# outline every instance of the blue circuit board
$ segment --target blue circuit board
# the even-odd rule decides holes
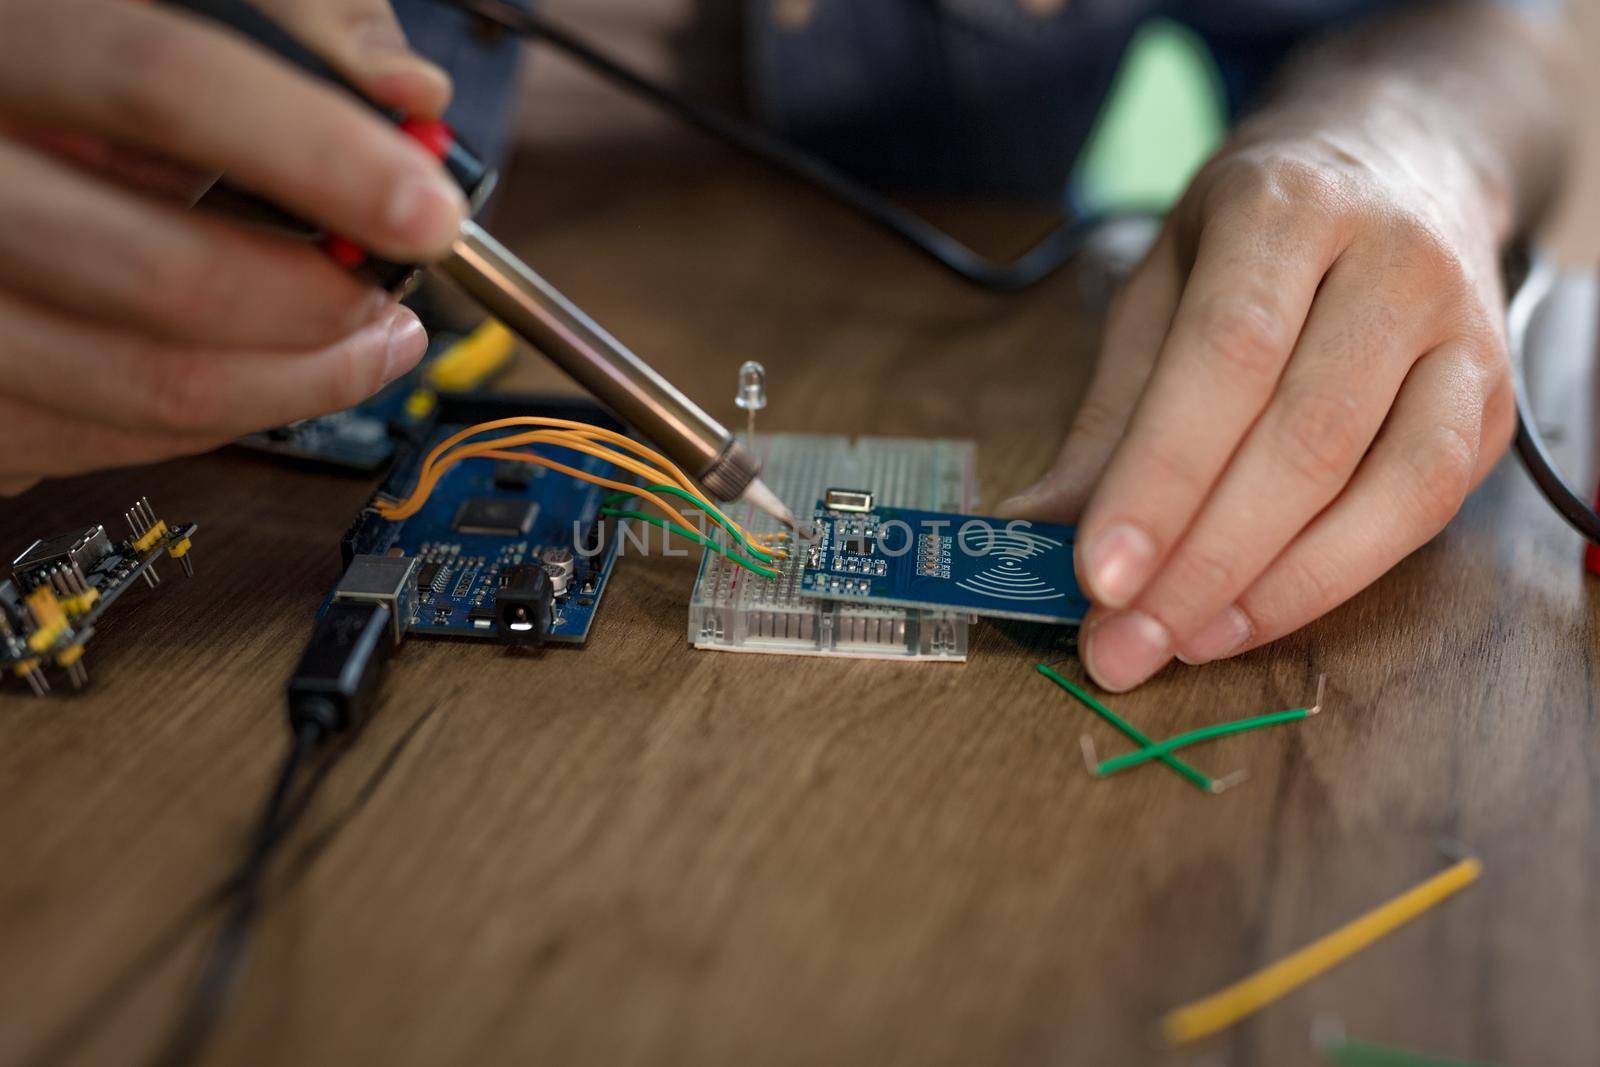
[[[396,456],[404,441],[424,432],[432,416],[431,409],[413,407],[412,398],[419,390],[432,391],[427,382],[432,364],[464,339],[460,332],[431,331],[428,348],[416,367],[352,408],[245,435],[235,443],[242,448],[352,472],[377,473]]]
[[[245,435],[236,442],[242,448],[357,472],[377,472],[397,454],[397,439],[426,421],[411,414],[406,402],[424,381],[427,364],[458,337],[446,335],[434,340],[421,364],[374,395],[352,408]]]
[[[1073,566],[1074,527],[1060,525],[888,507],[859,511],[832,511],[819,501],[815,510],[802,575],[801,595],[966,613],[1067,625],[1080,623],[1089,606],[1076,581]]]
[[[474,458],[448,469],[418,514],[396,523],[382,518],[368,507],[343,542],[346,561],[358,554],[413,556],[420,560],[416,613],[407,623],[410,634],[497,639],[494,612],[497,592],[513,566],[544,563],[557,589],[546,640],[581,644],[587,637],[615,560],[619,540],[612,520],[598,515],[605,489],[538,466]],[[406,448],[383,486],[382,493],[402,499],[411,491],[421,459],[436,444],[479,417],[458,421],[440,421],[416,448]],[[519,414],[552,414],[618,428],[614,421],[591,407],[576,413],[569,404],[558,411],[523,405]],[[562,462],[586,471],[609,475],[609,465],[596,457],[563,455]]]

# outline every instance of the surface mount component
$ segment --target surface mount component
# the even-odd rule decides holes
[[[867,658],[961,661],[966,657],[969,617],[966,613],[918,610],[849,601],[828,601],[800,595],[803,552],[775,564],[779,579],[764,580],[709,552],[703,559],[690,606],[688,626],[689,642],[700,649]],[[819,497],[837,486],[871,486],[878,502],[964,513],[976,500],[975,447],[968,441],[895,438],[851,438],[831,435],[765,434],[756,442],[768,484],[796,514],[809,515]],[[730,515],[755,534],[779,532],[784,527],[751,507],[730,508]]]
[[[884,506],[867,512],[827,507],[828,495],[815,504],[811,539],[798,554],[804,561],[801,595],[968,612],[984,616],[1062,624],[1080,623],[1089,606],[1076,581],[1073,564],[1074,527]]]
[[[154,589],[161,581],[154,564],[164,555],[177,560],[192,577],[191,540],[198,528],[196,524],[168,523],[158,518],[144,498],[125,513],[131,536],[114,542],[102,525],[38,540],[20,555],[12,565],[10,579],[0,583],[0,673],[17,675],[41,697],[50,689],[48,672],[53,666],[62,669],[75,687],[82,688],[89,681],[83,661],[85,647],[102,616],[126,590],[141,580]]]
[[[352,574],[357,560],[372,559],[371,567],[417,567],[405,587],[416,595],[394,595],[396,622],[407,634],[467,637],[513,644],[585,641],[614,563],[619,539],[599,513],[605,489],[553,471],[518,463],[514,466],[538,472],[526,479],[510,479],[497,460],[473,457],[447,469],[419,512],[401,521],[385,520],[369,505],[346,536],[342,551]],[[381,492],[390,498],[407,496],[426,453],[447,437],[470,425],[513,416],[546,416],[587,422],[616,431],[623,427],[592,402],[574,398],[476,394],[440,394],[436,423],[421,442],[403,445]],[[610,473],[605,460],[582,454],[560,459],[587,472]],[[388,590],[399,570],[374,583]],[[502,602],[517,610],[501,612]]]

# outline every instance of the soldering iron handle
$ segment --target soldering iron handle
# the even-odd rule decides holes
[[[414,119],[374,102],[312,49],[307,47],[265,13],[245,0],[160,0],[165,6],[198,16],[234,32],[289,63],[308,75],[338,88],[375,110],[439,160],[473,206],[478,206],[493,186],[494,174],[481,158],[457,138],[452,128],[442,121]],[[370,255],[366,250],[338,235],[326,234],[322,246],[335,261],[382,288],[398,292],[417,274],[417,265],[396,263]]]

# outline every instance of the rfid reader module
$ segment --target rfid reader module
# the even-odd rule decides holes
[[[1074,528],[1069,526],[875,505],[871,492],[830,488],[814,510],[811,543],[806,547],[801,595],[920,608],[971,612],[977,615],[1071,625],[1081,622],[1089,606],[1077,583],[1073,567]]]

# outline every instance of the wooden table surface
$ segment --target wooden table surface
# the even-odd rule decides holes
[[[1325,716],[1195,750],[1194,763],[1216,773],[1248,768],[1247,785],[1208,797],[1159,767],[1094,782],[1079,760],[1081,732],[1110,753],[1126,744],[1031,670],[1043,654],[1081,678],[1077,662],[980,624],[964,666],[741,656],[691,650],[684,639],[694,559],[629,556],[620,565],[588,647],[528,654],[475,643],[409,641],[388,669],[380,715],[339,760],[274,870],[247,980],[207,1059],[216,1064],[1308,1064],[1311,1020],[1330,1014],[1361,1039],[1519,1064],[1594,1064],[1600,1053],[1600,754],[1597,750],[1594,581],[1581,575],[1578,544],[1508,462],[1445,533],[1353,602],[1296,636],[1230,663],[1168,671],[1114,706],[1155,736],[1307,701],[1321,672],[1329,676]],[[130,594],[90,649],[91,692],[37,702],[9,681],[0,714],[0,1063],[138,1063],[169,1027],[218,915],[208,897],[234,867],[286,744],[281,689],[339,566],[337,543],[368,484],[228,452],[51,484],[0,505],[0,549],[14,554],[35,536],[114,518],[140,493],[171,517],[197,519],[196,578]],[[499,227],[561,287],[720,414],[728,416],[737,363],[755,356],[770,369],[768,429],[974,437],[986,502],[1020,487],[1046,464],[1082,388],[1097,329],[1071,274],[1017,298],[971,292],[829,204],[761,172],[712,155],[684,160],[545,158],[518,171]],[[1480,884],[1269,1010],[1194,1049],[1162,1054],[1149,1040],[1159,1014],[1273,960],[1443,867],[1441,836],[1468,842],[1487,868]],[[970,233],[1020,237],[1035,220],[979,210],[957,219]],[[513,385],[559,381],[528,356]]]

